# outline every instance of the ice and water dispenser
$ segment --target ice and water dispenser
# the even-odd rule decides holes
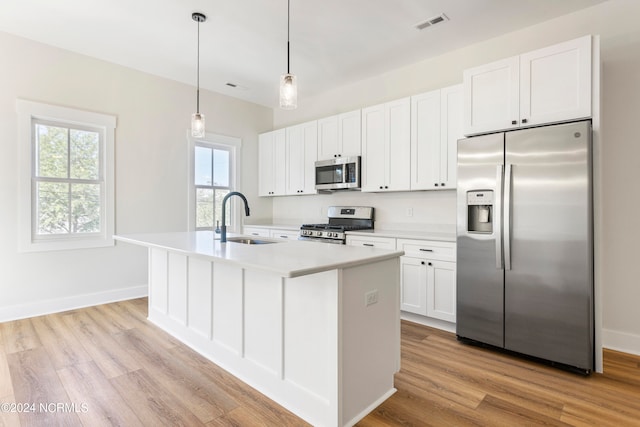
[[[467,191],[468,226],[467,231],[470,233],[493,233],[493,217],[494,211],[493,194],[492,190]]]

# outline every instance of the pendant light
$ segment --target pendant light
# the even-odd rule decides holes
[[[194,12],[192,15],[192,19],[197,22],[198,26],[197,49],[197,92],[196,113],[193,114],[191,120],[191,135],[195,138],[203,138],[205,135],[205,116],[199,112],[199,71],[200,35],[199,27],[200,23],[206,21],[206,17],[203,13]]]
[[[289,37],[290,15],[290,0],[287,0],[287,73],[282,75],[280,81],[280,107],[283,109],[293,109],[297,108],[297,80],[296,76],[290,73],[290,47]]]

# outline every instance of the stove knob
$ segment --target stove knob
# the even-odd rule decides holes
[[[323,236],[323,232],[319,231],[317,234],[318,237],[322,237]]]

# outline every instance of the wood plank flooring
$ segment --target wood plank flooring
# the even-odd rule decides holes
[[[147,300],[143,298],[0,324],[0,427],[43,426],[303,426],[308,424],[216,366],[147,321]],[[402,369],[395,379],[397,392],[358,424],[364,426],[528,426],[536,425],[611,426],[640,426],[640,357],[607,350],[604,355],[605,373],[583,377],[531,361],[460,343],[452,334],[407,322],[402,322]]]

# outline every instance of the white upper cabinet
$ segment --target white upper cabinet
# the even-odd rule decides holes
[[[470,135],[541,124],[591,117],[592,42],[590,35],[584,37],[463,71],[464,97],[464,135]]]
[[[376,192],[385,191],[405,191],[410,189],[410,99],[409,97],[371,107],[362,110],[362,167],[361,171],[362,191]]]
[[[411,97],[411,190],[438,190],[455,189],[456,184],[457,140],[462,137],[462,85],[456,85]]]
[[[291,195],[312,194],[316,194],[315,185],[315,162],[317,158],[317,146],[318,132],[317,121],[313,121],[286,128],[286,194]]]
[[[592,40],[590,35],[581,38],[534,51],[520,56],[520,114],[522,123],[531,125],[556,122],[573,119],[587,118],[591,116],[592,84]]]
[[[337,157],[357,156],[361,155],[361,110],[348,112],[318,120],[318,160],[325,160]]]
[[[265,133],[259,135],[259,196],[273,196],[285,194],[286,175],[285,170],[286,146],[286,134],[285,129],[278,130]]]

